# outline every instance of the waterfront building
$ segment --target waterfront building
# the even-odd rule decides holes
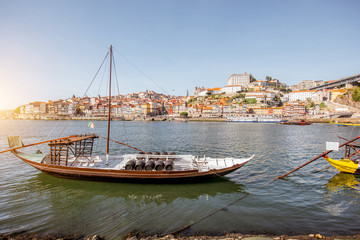
[[[33,113],[36,114],[46,114],[47,112],[47,103],[43,102],[42,102],[36,101],[38,102],[33,102],[29,104],[32,105],[33,105]]]
[[[304,91],[293,91],[289,93],[289,101],[296,101],[300,100],[301,101],[306,101],[309,97],[313,102],[313,97],[316,92],[316,90],[306,90]]]
[[[228,86],[233,85],[240,85],[244,87],[247,87],[250,83],[250,74],[249,74],[245,72],[244,74],[233,74],[228,78],[227,83]]]
[[[25,106],[25,114],[32,114],[33,113],[34,107],[32,104],[28,104],[26,105]]]
[[[288,103],[284,104],[283,109],[282,115],[287,116],[301,116],[306,114],[306,107],[303,103],[293,102],[292,103]]]
[[[245,94],[245,98],[254,98],[258,101],[256,102],[261,102],[265,103],[266,101],[271,100],[275,97],[275,93],[267,91],[258,91],[254,92],[248,92]]]

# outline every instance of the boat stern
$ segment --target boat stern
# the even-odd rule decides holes
[[[7,139],[8,137],[8,141],[9,147],[10,149],[20,147],[24,147],[24,145],[22,141],[20,136],[8,136]]]
[[[356,163],[355,164],[352,160],[346,159],[342,159],[338,160],[332,159],[328,157],[324,157],[331,165],[341,172],[355,174],[360,174],[360,165]]]

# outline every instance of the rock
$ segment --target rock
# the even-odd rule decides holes
[[[325,237],[320,234],[316,234],[315,237],[318,239],[325,239]]]

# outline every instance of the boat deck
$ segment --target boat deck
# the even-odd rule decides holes
[[[131,160],[144,160],[145,162],[149,160],[161,160],[165,163],[167,161],[172,160],[174,164],[172,171],[182,171],[197,170],[200,172],[205,172],[210,170],[231,167],[237,164],[242,164],[252,159],[254,155],[249,158],[223,158],[199,157],[191,155],[168,155],[127,154],[123,155],[109,156],[109,160],[106,161],[106,155],[85,157],[72,157],[68,159],[67,166],[64,161],[56,165],[83,168],[101,169],[118,170],[125,170],[126,163]],[[50,154],[29,154],[18,152],[16,153],[23,158],[24,158],[34,162],[50,164]]]

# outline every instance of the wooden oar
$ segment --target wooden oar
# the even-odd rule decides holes
[[[70,136],[61,138],[53,139],[45,141],[34,143],[27,145],[22,146],[13,148],[3,151],[0,152],[0,154],[11,151],[27,147],[37,145],[42,144],[53,141],[67,139],[69,138],[79,136],[77,135],[72,135],[74,136]]]

